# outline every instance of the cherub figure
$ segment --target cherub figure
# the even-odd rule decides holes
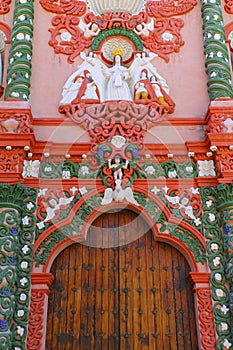
[[[115,164],[114,162],[112,165],[112,161],[110,158],[108,161],[108,168],[111,169],[112,169],[114,178],[114,180],[122,180],[123,176],[123,172],[122,169],[127,169],[129,162],[130,161],[126,160],[125,163],[121,162],[121,158],[120,155],[116,155],[114,159]]]

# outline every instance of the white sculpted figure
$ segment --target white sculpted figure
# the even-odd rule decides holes
[[[122,61],[122,57],[120,54],[116,54],[113,61],[113,65],[111,68],[103,67],[103,73],[107,80],[106,91],[106,96],[105,100],[132,100],[132,95],[129,86],[128,82],[130,78],[129,70],[125,67],[123,66]]]
[[[122,62],[123,51],[120,49],[116,49],[113,53],[113,64],[110,68],[100,60],[97,55],[90,51],[88,54],[83,53],[79,54],[83,61],[78,68],[68,79],[63,87],[62,98],[59,104],[62,105],[73,103],[74,104],[79,103],[82,99],[91,103],[96,103],[114,100],[124,100],[133,101],[135,84],[140,80],[141,73],[143,69],[148,71],[148,77],[149,79],[152,75],[156,77],[156,84],[161,86],[166,93],[169,94],[169,88],[164,78],[163,78],[158,74],[156,69],[150,61],[158,55],[152,53],[142,52],[141,54],[137,54],[133,62],[129,68],[125,67]],[[87,75],[91,76],[87,82]],[[97,96],[99,102],[97,102]]]

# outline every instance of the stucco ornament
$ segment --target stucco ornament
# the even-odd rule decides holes
[[[31,177],[38,178],[39,174],[40,161],[38,160],[24,160],[23,172],[22,175],[24,178]]]
[[[214,161],[212,160],[206,160],[202,161],[200,159],[198,162],[197,160],[199,172],[199,176],[216,176]]]
[[[59,105],[63,107],[59,109],[62,113],[65,105],[76,105],[80,103],[98,103],[106,101],[122,100],[133,101],[140,103],[154,102],[159,105],[165,106],[169,112],[173,112],[175,104],[169,96],[169,88],[166,81],[157,71],[157,70],[150,61],[157,56],[149,52],[144,52],[136,55],[132,64],[127,67],[123,64],[122,58],[124,55],[122,48],[117,48],[111,52],[113,59],[113,64],[110,68],[97,55],[92,52],[79,54],[83,61],[75,72],[71,75],[63,86],[62,95]]]
[[[126,141],[126,139],[122,136],[118,135],[114,135],[111,141],[111,142],[115,148],[119,149],[120,148],[125,145]]]
[[[88,7],[96,14],[102,14],[105,12],[127,12],[132,14],[136,14],[140,12],[144,7],[145,1],[143,0],[133,0],[135,1],[129,0],[118,0],[120,1],[105,0],[104,2],[101,0],[87,0]]]
[[[103,205],[110,204],[113,200],[116,202],[121,202],[124,200],[137,206],[139,206],[139,204],[134,197],[133,191],[132,191],[131,187],[128,187],[125,189],[122,188],[122,182],[120,179],[116,179],[118,180],[115,180],[115,189],[109,188],[105,189],[104,196],[101,203]]]

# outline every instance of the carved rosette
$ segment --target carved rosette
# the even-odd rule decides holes
[[[100,104],[88,105],[82,104],[76,105],[60,106],[59,111],[71,119],[76,123],[89,132],[93,144],[100,143],[109,142],[114,135],[119,135],[125,137],[126,141],[140,145],[142,144],[145,132],[160,121],[167,116],[167,114],[172,112],[172,108],[165,106],[161,106],[154,102],[148,105],[138,104],[128,101],[116,101],[112,102],[107,102]]]

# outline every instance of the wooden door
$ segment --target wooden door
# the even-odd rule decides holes
[[[74,244],[63,251],[54,262],[51,271],[55,277],[49,298],[47,329],[46,350],[141,350],[145,349],[154,350],[198,350],[195,321],[192,289],[188,280],[189,267],[184,257],[174,248],[167,244],[154,241],[151,232],[143,219],[127,209],[121,211],[108,213],[98,217],[89,230],[86,244]],[[129,242],[131,238],[136,239],[132,242],[122,246],[126,238]]]

